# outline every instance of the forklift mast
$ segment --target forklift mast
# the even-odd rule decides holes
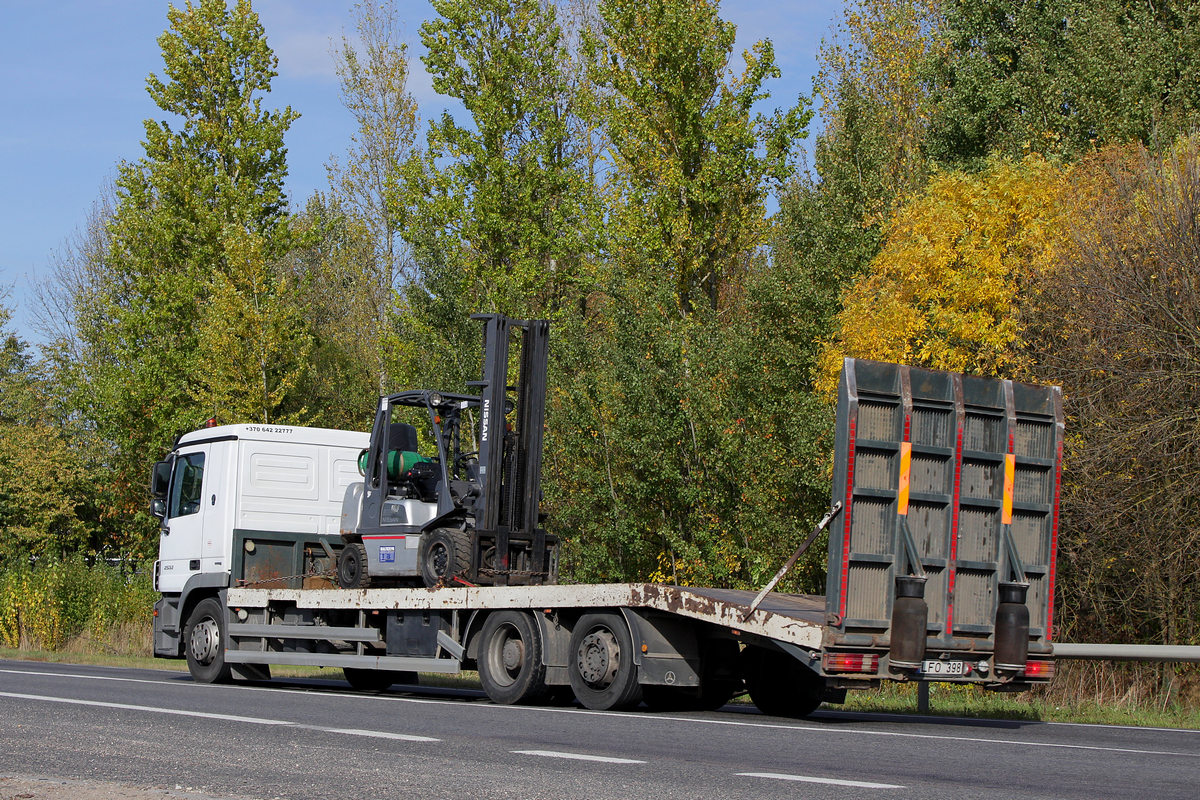
[[[467,384],[480,390],[479,484],[480,496],[475,503],[475,541],[494,540],[496,557],[494,585],[507,585],[510,571],[510,541],[516,539],[531,544],[531,582],[540,583],[543,571],[553,581],[553,569],[544,570],[540,567],[547,563],[545,530],[540,526],[541,472],[545,409],[549,322],[542,320],[515,320],[499,314],[476,314],[471,317],[483,323],[482,379]],[[515,388],[509,385],[510,343],[519,335],[519,375]],[[481,566],[481,547],[473,546],[472,573],[477,575]],[[512,407],[509,392],[516,388],[514,426],[510,431],[507,416]]]

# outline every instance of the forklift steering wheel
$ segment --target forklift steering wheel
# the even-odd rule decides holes
[[[472,461],[477,461],[479,455],[478,451],[462,452],[455,460],[455,470],[461,473],[467,471]]]

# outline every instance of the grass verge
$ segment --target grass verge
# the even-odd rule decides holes
[[[1086,697],[1065,697],[1053,687],[1026,693],[1009,694],[992,692],[976,687],[945,684],[930,684],[928,715],[934,716],[1147,727],[1200,729],[1200,709],[1179,702],[1153,707],[1143,702],[1101,701]],[[849,711],[914,714],[918,708],[918,687],[914,684],[889,683],[877,689],[849,693],[845,705],[825,708],[842,708]]]

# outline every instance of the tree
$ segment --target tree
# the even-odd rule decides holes
[[[359,215],[369,229],[376,248],[375,303],[375,326],[363,333],[380,344],[393,316],[393,303],[399,281],[414,278],[402,266],[399,211],[388,201],[399,187],[401,166],[412,151],[419,120],[416,102],[408,91],[409,65],[406,45],[399,41],[395,5],[391,0],[381,5],[357,4],[354,8],[358,45],[343,34],[341,46],[334,51],[343,103],[358,123],[344,165],[333,159],[327,168],[332,186],[347,208]],[[374,359],[380,392],[387,391],[385,353],[377,347]]]
[[[791,147],[808,114],[802,105],[768,119],[754,115],[751,106],[766,95],[762,85],[775,71],[769,42],[747,54],[747,71],[738,79],[726,73],[734,28],[718,18],[714,3],[600,3],[601,31],[586,38],[593,58],[593,78],[603,93],[597,105],[615,152],[609,192],[607,265],[583,326],[557,354],[565,363],[551,400],[547,495],[564,541],[564,564],[574,577],[585,580],[662,580],[678,583],[743,586],[766,580],[812,502],[806,487],[784,486],[797,453],[784,453],[775,397],[752,395],[762,384],[755,335],[745,334],[748,286],[768,268],[758,251],[767,231],[764,202],[772,186],[789,174]]]
[[[168,121],[146,120],[145,157],[119,167],[116,204],[101,274],[85,286],[97,291],[78,297],[75,304],[83,359],[75,389],[75,403],[112,450],[102,455],[115,516],[128,520],[144,505],[145,464],[167,448],[178,432],[192,428],[208,414],[201,396],[202,377],[217,368],[216,361],[239,355],[203,349],[199,338],[215,284],[235,279],[243,264],[229,263],[230,238],[257,237],[268,260],[283,249],[285,153],[283,135],[297,115],[288,108],[276,112],[262,109],[262,95],[269,92],[276,62],[256,14],[245,0],[228,9],[224,0],[202,0],[168,12],[169,28],[159,39],[164,59],[164,76],[150,75],[146,89],[161,110],[179,120],[177,129]]]
[[[949,47],[930,61],[929,68],[936,88],[934,95],[937,111],[929,136],[929,153],[942,164],[978,166],[993,149],[1015,159],[1029,151],[1052,154],[1068,154],[1079,144],[1074,111],[1078,106],[1077,88],[1069,76],[1070,49],[1075,43],[1068,27],[1070,0],[1005,4],[980,3],[969,0],[947,0],[943,29]]]
[[[921,67],[944,52],[945,44],[940,31],[941,0],[858,0],[847,5],[833,39],[823,40],[818,54],[819,70],[814,82],[822,101],[821,115],[826,124],[816,150],[816,167],[826,190],[872,224],[887,216],[897,202],[923,185],[930,171],[923,146],[929,121],[937,106]]]
[[[1018,162],[995,161],[982,174],[944,173],[932,179],[924,192],[900,208],[888,225],[884,245],[866,273],[845,294],[836,334],[821,356],[824,385],[832,393],[845,355],[985,375],[1011,375],[1020,364],[1018,297],[1033,275],[1044,270],[1052,260],[1063,229],[1058,200],[1064,185],[1064,172],[1038,156]]]
[[[1200,285],[1197,270],[1197,244],[1200,240],[1200,136],[1182,137],[1160,157],[1141,147],[1107,148],[1080,165],[1068,221],[1069,243],[1058,262],[1039,276],[1041,288],[1028,305],[1030,351],[1038,359],[1038,377],[1063,384],[1071,436],[1065,464],[1060,531],[1063,607],[1073,611],[1066,625],[1070,635],[1096,640],[1193,644],[1200,640],[1200,586],[1195,567],[1200,559],[1200,372]]]
[[[302,311],[293,301],[291,283],[286,276],[277,276],[266,260],[263,238],[233,225],[223,235],[224,259],[231,269],[214,275],[209,303],[198,330],[198,351],[209,366],[198,378],[198,398],[201,408],[220,424],[251,420],[267,423],[305,423],[309,411],[301,399],[292,397],[306,370],[313,343]]]
[[[497,310],[515,316],[545,316],[559,321],[573,314],[587,291],[586,264],[596,245],[597,205],[581,168],[581,155],[571,137],[572,102],[564,69],[567,58],[554,6],[534,0],[438,0],[433,6],[440,16],[421,25],[421,37],[429,52],[423,57],[437,91],[461,100],[471,120],[462,125],[447,113],[430,124],[427,150],[406,162],[404,186],[395,198],[414,257],[416,280],[405,289],[400,319],[408,349],[405,374],[452,386],[477,377],[478,329],[467,317],[471,312]]]
[[[623,203],[615,211],[618,257],[626,270],[665,272],[675,278],[678,309],[687,315],[700,303],[716,310],[723,281],[737,277],[746,255],[765,242],[764,202],[772,180],[776,186],[790,177],[792,149],[811,117],[805,100],[768,118],[753,112],[754,103],[766,98],[763,82],[779,75],[771,42],[765,39],[744,54],[745,71],[735,80],[726,75],[736,27],[718,17],[718,2],[606,0],[600,4],[601,35],[588,37],[596,83],[611,90],[600,110],[607,121]]]
[[[34,554],[59,555],[93,547],[96,530],[94,500],[81,452],[72,445],[78,443],[60,413],[46,375],[30,354],[30,346],[10,329],[11,311],[0,303],[0,557]]]
[[[1015,159],[1030,152],[1076,160],[1099,146],[1136,140],[1146,144],[1165,142],[1195,123],[1200,105],[1200,93],[1190,76],[1196,72],[1200,40],[1200,8],[1193,3],[1129,3],[1118,0],[1066,0],[997,4],[948,0],[943,27],[949,47],[929,62],[937,110],[927,140],[928,151],[938,163],[978,168],[993,150]]]
[[[299,371],[295,394],[306,406],[311,424],[332,428],[363,430],[369,428],[379,391],[379,371],[381,360],[385,367],[394,362],[399,342],[393,325],[380,329],[377,242],[361,216],[348,210],[336,197],[315,194],[291,220],[290,249],[277,266],[278,279],[287,282],[303,319],[300,325],[303,341],[310,344],[306,369]]]

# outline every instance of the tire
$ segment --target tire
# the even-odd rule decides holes
[[[230,681],[232,674],[230,666],[224,661],[226,610],[215,597],[208,597],[198,602],[191,612],[183,629],[183,638],[189,672],[196,681],[202,683],[224,683]]]
[[[765,714],[784,717],[803,718],[815,711],[821,704],[825,683],[822,677],[791,656],[781,651],[758,647],[747,647],[742,653],[742,666],[747,689],[755,706]]]
[[[418,553],[418,560],[422,580],[425,586],[431,588],[449,584],[455,575],[464,575],[470,568],[469,538],[465,532],[442,529],[437,529],[422,535]]]
[[[380,693],[388,689],[403,673],[399,673],[383,670],[344,667],[343,672],[346,680],[354,690],[363,692]]]
[[[718,709],[726,705],[741,686],[738,659],[738,645],[732,641],[720,639],[702,641],[700,650],[702,657],[699,687],[685,687],[654,685],[644,685],[642,689],[644,702],[652,711],[709,711]]]
[[[568,672],[571,686],[579,702],[587,708],[595,710],[625,709],[635,706],[641,701],[641,688],[637,681],[638,671],[633,659],[634,651],[628,626],[621,614],[607,612],[585,614],[575,626],[570,640]]]
[[[545,679],[546,668],[543,662],[543,644],[537,623],[529,613],[517,611],[500,611],[490,614],[482,628],[478,662],[479,676],[484,691],[493,702],[504,705],[533,703],[540,700],[548,694]]]
[[[342,588],[352,589],[369,587],[371,582],[367,569],[367,555],[365,547],[361,542],[347,542],[338,555],[337,568],[337,583]]]

